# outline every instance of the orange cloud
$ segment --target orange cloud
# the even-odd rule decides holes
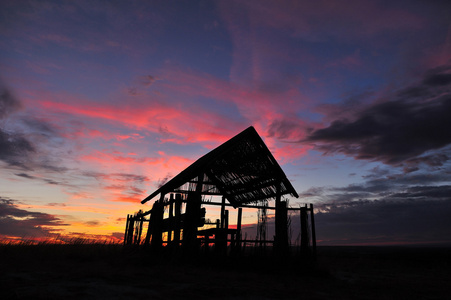
[[[133,203],[139,205],[141,201],[142,201],[144,197],[145,199],[145,195],[144,195],[141,197],[132,197],[124,195],[118,195],[111,200],[111,201],[124,202],[128,202]]]

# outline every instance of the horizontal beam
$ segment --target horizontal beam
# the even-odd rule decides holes
[[[202,194],[200,195],[215,196],[222,196],[223,194],[219,192],[212,192],[208,191],[204,191],[200,193]],[[187,194],[191,192],[193,192],[194,191],[179,190],[175,190],[173,193]]]
[[[277,209],[275,207],[271,206],[256,205],[252,205],[242,204],[244,205],[240,205],[237,207],[249,208],[264,209],[264,208],[273,210]],[[202,201],[201,203],[205,205],[221,206],[222,204],[223,203],[215,202]],[[286,208],[289,210],[295,210],[293,211],[301,210],[301,207],[296,208],[290,207]],[[150,210],[140,215],[142,216],[146,216],[151,214],[151,210]],[[229,207],[233,207],[233,205],[228,203],[225,203],[224,205]],[[307,209],[307,211],[311,211],[311,208],[309,207],[303,207]],[[188,202],[186,200],[182,200],[183,204],[184,203]],[[147,221],[149,220],[145,220],[143,221]],[[165,204],[168,205],[170,204]]]
[[[251,205],[241,205],[238,207],[255,208],[260,208],[275,209],[275,207],[263,206],[255,205],[257,206]],[[202,204],[207,205],[222,206],[224,204],[220,203],[216,202],[211,202],[203,201]],[[228,203],[225,203],[224,205],[226,206],[233,207],[233,205]]]
[[[276,207],[259,205],[249,205],[243,204],[245,205],[240,205],[237,207],[250,208],[265,209],[263,208],[274,210],[276,209]],[[214,202],[210,202],[202,201],[201,203],[205,205],[209,205],[220,206],[222,205],[222,203]],[[296,208],[288,207],[287,210],[300,211],[301,209],[301,207]],[[226,206],[233,207],[233,205],[231,204],[225,203],[224,205]],[[307,211],[311,211],[310,207],[306,207]]]
[[[249,193],[251,193],[256,190],[260,190],[271,186],[276,186],[277,182],[277,180],[273,180],[269,179],[262,182],[262,180],[255,180],[238,184],[236,185],[239,187],[234,187],[229,194],[233,196],[238,195]]]

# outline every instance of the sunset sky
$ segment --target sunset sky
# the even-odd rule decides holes
[[[141,206],[140,201],[201,156],[248,127],[254,126],[300,195],[299,199],[287,197],[291,206],[312,202],[316,208],[317,237],[319,245],[366,244],[451,244],[451,1],[264,1],[20,1],[0,1],[0,239],[53,239],[57,236],[91,236],[108,239],[123,236],[126,215],[141,209],[151,209],[151,202]],[[255,223],[255,212],[242,222]]]

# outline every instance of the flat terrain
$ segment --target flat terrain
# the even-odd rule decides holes
[[[23,246],[0,246],[0,299],[224,299],[443,299],[451,297],[451,249],[443,248],[363,247],[318,247],[318,263],[305,263],[296,260],[276,261],[247,258],[208,259],[156,258],[141,250],[114,245],[49,245]]]

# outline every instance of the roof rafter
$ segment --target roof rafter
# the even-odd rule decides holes
[[[186,183],[195,183],[194,178],[205,174],[208,178],[208,185],[214,185],[227,199],[233,206],[238,207],[247,203],[250,203],[268,198],[276,197],[276,192],[280,187],[280,194],[290,194],[295,197],[299,196],[277,162],[254,128],[251,126],[245,130],[200,158],[150,195],[140,203],[144,203],[150,200],[160,193],[164,194],[175,191]]]

